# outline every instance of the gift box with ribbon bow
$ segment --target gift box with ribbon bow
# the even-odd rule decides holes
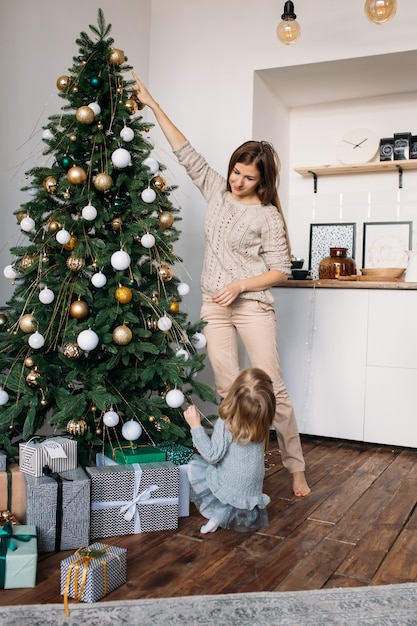
[[[146,532],[177,529],[178,523],[179,468],[170,462],[156,463],[87,467],[86,471],[91,480],[91,516],[90,535],[92,539]]]
[[[80,548],[72,555],[61,562],[60,594],[64,596],[64,604],[66,615],[70,614],[68,602],[69,598],[89,603],[96,602],[126,582],[126,549],[99,543],[95,543],[87,547]]]
[[[35,587],[36,583],[37,553],[37,547],[36,528],[32,525],[13,526],[7,521],[0,529],[0,589],[25,588]]]
[[[44,466],[44,476],[36,477],[25,475],[27,495],[27,523],[36,525],[38,533],[38,542],[39,552],[46,552],[75,549],[81,545],[87,545],[90,540],[90,479],[81,467],[60,473],[51,471],[50,466]]]
[[[68,437],[57,436],[48,438],[44,440],[33,438],[27,442],[19,444],[19,462],[20,470],[26,474],[39,477],[43,475],[43,466],[48,465],[54,472],[62,472],[77,468],[78,462],[77,453],[78,455],[77,441]]]

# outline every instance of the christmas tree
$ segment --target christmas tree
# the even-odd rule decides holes
[[[196,380],[196,373],[204,368],[202,322],[192,324],[180,307],[190,287],[175,274],[182,261],[174,253],[173,245],[180,235],[175,223],[181,219],[169,196],[173,190],[163,177],[164,166],[153,158],[149,124],[143,122],[141,103],[137,101],[125,53],[115,46],[100,8],[97,26],[89,25],[94,37],[82,32],[76,41],[80,50],[67,74],[55,81],[60,96],[66,101],[57,115],[50,116],[43,130],[45,165],[33,167],[26,175],[30,200],[14,212],[25,244],[12,248],[13,262],[4,269],[4,275],[14,282],[14,292],[0,316],[0,443],[9,454],[16,454],[18,441],[27,441],[47,423],[56,432],[66,431],[77,437],[83,453],[107,439],[120,438],[149,443],[168,441],[190,444],[189,429],[182,416],[181,405],[193,395],[214,402],[214,391],[207,385]]]

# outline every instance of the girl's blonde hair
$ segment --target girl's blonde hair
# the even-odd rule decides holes
[[[235,441],[245,444],[252,442],[268,442],[269,434],[276,408],[276,400],[270,378],[264,371],[258,368],[249,368],[241,372],[233,383],[227,395],[219,406],[219,414],[231,432]]]

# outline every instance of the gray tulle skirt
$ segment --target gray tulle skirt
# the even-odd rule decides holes
[[[206,479],[207,463],[200,455],[195,455],[187,467],[188,475],[190,483],[190,498],[202,516],[206,518],[215,520],[221,528],[244,532],[256,531],[265,528],[269,525],[268,516],[265,508],[261,508],[256,506],[252,509],[240,509],[228,504],[223,503],[213,494],[208,485]]]

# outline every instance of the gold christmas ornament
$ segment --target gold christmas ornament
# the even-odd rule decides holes
[[[172,279],[173,273],[172,268],[165,264],[160,265],[157,270],[159,276],[164,282],[168,282]]]
[[[60,229],[62,225],[58,222],[54,220],[49,223],[49,230],[51,233],[55,233],[56,232]]]
[[[151,318],[147,318],[146,322],[148,330],[154,332],[159,330],[158,324],[158,320]]]
[[[110,53],[109,60],[109,64],[114,66],[118,66],[122,65],[125,61],[125,56],[124,52],[120,49],[116,48],[112,48]]]
[[[25,314],[20,318],[19,323],[19,327],[23,332],[28,333],[32,333],[36,331],[37,327],[37,325],[35,317],[31,314]]]
[[[151,415],[148,418],[149,422],[152,423],[155,421],[155,416]]]
[[[137,102],[133,99],[132,98],[128,98],[125,102],[125,105],[128,110],[130,115],[135,115],[138,110],[138,106]]]
[[[101,428],[96,428],[95,433],[95,434],[99,436],[103,433],[102,432]]]
[[[65,344],[65,345],[63,349],[63,354],[65,358],[70,359],[77,359],[81,356],[82,352],[80,348],[77,343],[73,343],[72,342]]]
[[[117,217],[112,220],[111,225],[112,229],[116,232],[117,232],[121,231],[123,223],[122,219],[119,217]]]
[[[118,302],[122,304],[126,304],[130,302],[132,299],[133,295],[131,289],[125,286],[119,286],[115,291],[115,298]]]
[[[102,122],[98,122],[97,127],[97,128],[99,131],[103,130],[103,126]]]
[[[41,259],[42,263],[48,263],[49,261],[49,256],[45,253],[43,253]]]
[[[160,191],[164,191],[166,188],[166,180],[161,176],[160,175],[153,177],[151,180],[152,185],[157,189]]]
[[[8,323],[8,319],[6,314],[2,313],[0,315],[0,329],[3,330],[5,330],[4,329]]]
[[[66,431],[70,434],[74,436],[82,436],[88,430],[88,426],[84,419],[82,419],[77,422],[78,421],[71,420],[67,423],[66,427]]]
[[[67,243],[62,245],[65,250],[71,251],[74,250],[75,247],[78,242],[78,239],[76,235],[71,234],[70,237],[70,241]]]
[[[129,344],[133,337],[132,332],[126,325],[120,325],[114,329],[112,335],[114,343],[121,346]]]
[[[70,141],[75,142],[77,138],[77,137],[75,133],[72,133],[69,137]]]
[[[32,357],[26,357],[24,361],[24,365],[27,367],[32,367],[36,364],[35,363]]]
[[[170,312],[174,313],[174,314],[179,312],[180,308],[179,302],[174,300],[172,301],[171,301],[169,309],[170,309]]]
[[[171,227],[174,221],[174,216],[168,211],[163,211],[159,214],[158,221],[159,225],[163,228],[166,229]]]
[[[74,165],[68,170],[67,175],[69,182],[75,185],[79,185],[83,183],[87,180],[87,175],[85,171],[82,167]]]
[[[95,117],[95,115],[93,109],[88,106],[82,105],[84,106],[79,107],[76,112],[76,118],[78,122],[85,124],[90,124],[94,121]]]
[[[76,319],[82,319],[86,318],[89,314],[89,307],[87,303],[81,300],[76,300],[70,305],[69,312],[71,316]]]
[[[156,306],[159,302],[159,294],[157,292],[153,292],[151,296],[151,299],[152,303],[156,304]]]
[[[43,183],[43,187],[46,192],[51,194],[55,194],[57,190],[57,181],[53,176],[49,176],[44,179]]]
[[[74,93],[78,93],[78,86],[73,86],[72,88],[72,92]]]
[[[66,201],[67,200],[71,197],[69,190],[70,189],[66,189],[63,193],[63,197]]]
[[[58,90],[63,91],[69,86],[70,80],[69,76],[63,75],[57,78],[56,85],[58,89]]]
[[[94,177],[93,183],[95,188],[99,191],[105,192],[111,188],[113,184],[113,181],[111,177],[106,173],[103,172],[98,174]]]
[[[169,417],[163,414],[161,414],[160,419],[166,422],[167,423],[171,423],[171,421]]]
[[[31,268],[35,260],[35,255],[25,254],[22,258],[20,262],[20,267],[23,269],[27,269]]]
[[[156,419],[154,423],[155,431],[156,429],[159,433],[162,429],[158,421]]]
[[[80,257],[79,258],[72,256],[71,256],[67,259],[66,264],[67,268],[72,271],[77,271],[81,270],[84,265],[84,259]]]
[[[25,212],[20,212],[16,214],[16,218],[19,225],[23,218],[27,216],[27,213]]]
[[[32,387],[36,387],[38,384],[38,378],[40,377],[40,373],[35,369],[29,371],[26,377],[26,382],[28,386]]]

